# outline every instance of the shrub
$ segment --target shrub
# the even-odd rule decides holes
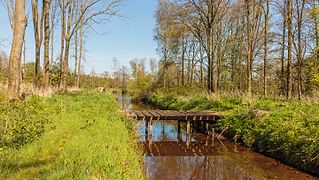
[[[29,143],[38,138],[44,133],[45,125],[49,121],[46,117],[46,109],[44,99],[39,97],[33,96],[24,101],[10,103],[3,101],[0,102],[0,148],[5,146],[10,147],[19,147],[25,144]]]

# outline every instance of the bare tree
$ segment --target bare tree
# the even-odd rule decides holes
[[[83,27],[81,27],[80,30],[80,40],[79,38],[80,44],[80,49],[79,58],[76,60],[78,61],[77,64],[77,68],[76,83],[76,87],[79,88],[80,86],[81,70],[81,64],[84,57],[84,34]],[[83,22],[83,19],[82,20]]]
[[[51,39],[50,37],[51,43],[51,49],[50,66],[50,70],[52,66],[52,64],[54,61],[54,52],[55,54],[54,47],[54,39],[55,33],[56,19],[57,7],[56,0],[52,0],[54,1],[51,3],[50,16],[51,23],[50,24],[50,31]]]
[[[40,65],[41,49],[43,38],[43,15],[39,11],[40,9],[38,0],[32,0],[32,7],[33,25],[34,29],[35,47],[35,69],[34,86],[37,91],[40,89]]]
[[[8,16],[11,29],[13,30],[13,21],[14,15],[13,17],[14,11],[14,5],[15,1],[13,0],[1,0],[4,2],[5,8],[6,6]],[[26,57],[26,44],[24,39],[23,46],[23,67],[20,62],[20,65],[19,63],[20,75],[20,81],[22,82],[24,78],[25,71]]]
[[[109,1],[97,0],[77,1],[71,0],[60,0],[60,4],[62,25],[62,29],[67,28],[64,30],[62,30],[62,40],[61,44],[66,47],[61,48],[60,63],[63,55],[63,72],[62,85],[63,91],[67,91],[67,84],[69,69],[69,59],[70,47],[71,41],[76,32],[82,27],[87,25],[90,27],[97,23],[99,24],[107,22],[110,17],[118,15],[117,9],[122,1],[120,0],[107,0]],[[79,14],[77,16],[77,9],[80,8]]]
[[[25,12],[25,0],[16,0],[15,2],[13,18],[13,34],[12,45],[9,62],[9,69],[8,88],[7,95],[9,99],[17,99],[19,98],[19,94],[20,88],[19,90],[20,82],[20,71],[19,64],[21,64],[21,59],[22,49],[25,33],[27,22],[27,20]]]
[[[298,98],[301,99],[302,93],[302,77],[301,73],[303,64],[303,52],[301,39],[302,33],[303,17],[305,6],[306,1],[304,0],[297,0],[295,1],[297,16],[297,30],[298,46],[297,50],[298,68]]]
[[[44,71],[44,92],[47,93],[49,88],[50,67],[49,53],[50,49],[50,12],[51,0],[43,0],[43,9],[44,27],[44,67],[43,65]]]
[[[15,3],[14,5],[15,1],[13,0],[2,0],[4,3],[5,7],[6,7],[9,20],[9,21],[11,28],[12,29],[13,29],[13,25],[14,13],[14,7]]]
[[[287,0],[287,18],[288,36],[288,59],[287,76],[287,99],[291,99],[292,97],[292,57],[293,59],[292,55],[293,37],[292,23],[293,23],[292,19],[293,15],[292,6],[292,0]]]
[[[265,7],[264,20],[265,18],[264,27],[264,75],[263,73],[264,77],[264,97],[267,97],[268,93],[267,95],[267,77],[268,73],[267,75],[268,56],[268,32],[269,14],[270,9],[269,4],[269,0],[265,0]]]

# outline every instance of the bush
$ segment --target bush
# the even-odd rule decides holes
[[[33,96],[24,101],[10,103],[3,101],[0,102],[0,148],[7,147],[19,147],[23,145],[31,142],[38,138],[43,134],[45,130],[45,126],[48,122],[48,119],[46,117],[46,109],[44,99],[39,97]]]

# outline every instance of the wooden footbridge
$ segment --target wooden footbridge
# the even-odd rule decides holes
[[[158,120],[156,121],[165,120],[178,121],[178,131],[180,131],[180,123],[182,122],[186,122],[187,124],[186,128],[187,130],[187,134],[191,133],[190,132],[191,126],[194,128],[195,124],[199,124],[204,125],[207,131],[208,131],[208,125],[216,122],[222,118],[222,117],[219,113],[215,112],[194,112],[186,111],[156,110],[151,110],[147,111],[132,111],[127,113],[127,116],[136,120],[141,121],[145,121],[145,123],[147,134],[148,132],[148,126],[150,134],[152,134],[152,122]]]
[[[199,112],[179,111],[175,111],[153,110],[151,111],[132,111],[127,114],[130,117],[136,120],[167,120],[186,121],[200,121],[213,122],[218,120],[222,118],[223,117],[219,114],[215,112]]]

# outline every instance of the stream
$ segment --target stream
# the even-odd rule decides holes
[[[200,133],[193,132],[189,140],[186,135],[185,128],[186,125],[182,123],[180,133],[178,133],[177,126],[177,122],[171,121],[153,121],[153,135],[146,134],[144,121],[138,121],[138,132],[140,135],[140,142],[144,148],[144,175],[150,179],[170,180],[181,179],[205,179],[232,180],[234,179],[247,180],[245,179],[254,180],[264,179],[297,180],[319,179],[310,175],[283,164],[276,160],[254,152],[249,149],[234,143],[227,140],[220,140],[216,138],[213,141],[210,136]],[[123,111],[134,110],[146,110],[150,108],[142,105],[132,104],[129,96],[123,95],[117,97]]]

